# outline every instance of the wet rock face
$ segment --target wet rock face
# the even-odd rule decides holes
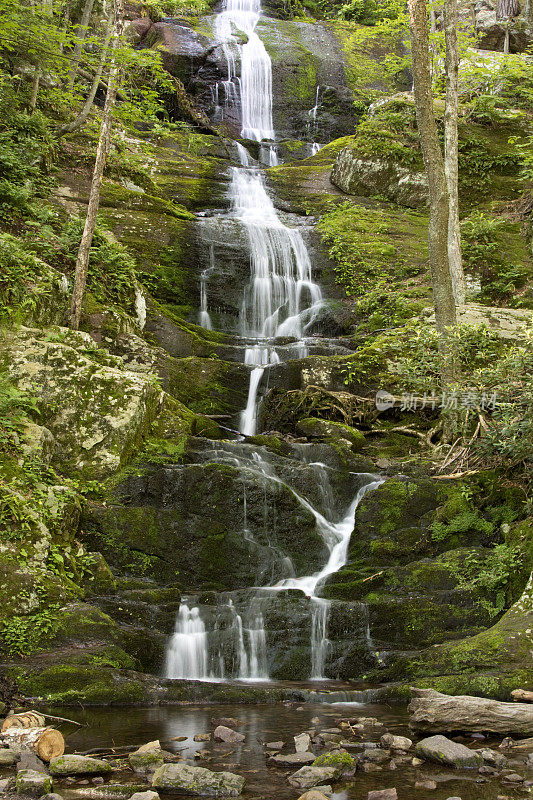
[[[354,125],[353,93],[347,82],[342,44],[331,28],[323,25],[263,16],[256,30],[264,42],[273,64],[273,116],[277,137],[313,141],[328,141],[351,132]],[[140,40],[140,46],[160,48],[165,68],[182,81],[195,104],[229,135],[238,137],[241,125],[239,106],[217,112],[213,88],[219,82],[227,79],[227,63],[223,50],[216,40],[209,18],[203,18],[201,32],[182,22],[166,21],[153,24],[146,30],[136,22],[130,26],[131,33]],[[317,87],[319,91],[316,120],[311,119],[309,112],[317,102]],[[224,105],[223,87],[219,87],[219,104]],[[276,10],[268,8],[266,12],[277,16]]]
[[[192,465],[188,467],[170,467],[157,470],[145,477],[131,479],[122,485],[120,494],[123,504],[94,509],[92,517],[99,527],[102,537],[100,546],[113,564],[121,560],[120,549],[107,544],[115,538],[123,546],[145,553],[150,561],[150,573],[160,581],[173,581],[178,571],[184,587],[230,589],[270,582],[270,578],[283,576],[283,559],[289,554],[297,568],[305,574],[319,568],[326,557],[325,545],[316,531],[314,516],[297,502],[290,490],[279,485],[266,486],[254,476],[248,476],[235,467],[214,465]],[[248,538],[242,536],[245,492]],[[305,553],[300,546],[303,540],[307,542]]]

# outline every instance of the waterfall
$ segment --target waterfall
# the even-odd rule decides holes
[[[302,339],[306,326],[311,323],[322,303],[320,287],[313,282],[310,259],[300,232],[283,225],[267,193],[262,172],[251,165],[248,153],[242,145],[237,145],[240,166],[232,169],[229,193],[233,217],[243,226],[248,239],[251,271],[249,283],[245,288],[240,317],[240,334],[250,342],[245,354],[245,363],[252,367],[246,407],[241,414],[240,429],[246,435],[254,435],[257,427],[257,395],[265,369],[281,361],[270,341],[279,336],[293,337],[298,341]],[[226,0],[225,9],[215,17],[216,38],[221,42],[226,61],[227,79],[221,83],[226,107],[235,106],[237,94],[240,99],[242,137],[262,142],[275,140],[272,116],[272,67],[270,58],[263,43],[255,31],[261,12],[260,0]],[[267,144],[269,165],[277,164],[275,148]],[[246,44],[239,44],[238,31],[247,35]],[[303,342],[297,351],[300,356],[308,354]],[[240,79],[237,75],[237,62],[240,62]],[[238,87],[238,93],[229,89],[229,85]]]
[[[249,456],[245,445],[221,445],[211,453],[214,461],[235,465],[263,481],[282,485],[289,488],[297,502],[314,516],[316,527],[328,550],[327,564],[314,574],[297,577],[291,559],[279,559],[272,568],[274,584],[253,589],[254,595],[239,600],[237,607],[230,598],[214,609],[181,605],[167,657],[167,676],[172,678],[268,680],[267,639],[263,611],[278,591],[293,589],[302,591],[310,600],[311,634],[311,677],[317,679],[324,676],[329,644],[327,637],[330,603],[318,594],[324,580],[345,564],[357,506],[366,492],[383,482],[374,475],[359,475],[365,482],[339,521],[334,512],[326,466],[318,462],[311,465],[322,486],[323,514],[305,497],[278,475],[274,466],[256,451]],[[251,369],[246,407],[240,414],[240,431],[247,436],[256,434],[259,389],[265,372],[281,362],[275,341],[279,337],[290,337],[294,343],[283,351],[301,359],[308,353],[305,335],[323,303],[320,287],[313,281],[310,257],[300,232],[284,224],[267,192],[262,169],[253,163],[244,147],[236,142],[239,165],[232,168],[229,191],[230,215],[245,233],[250,260],[250,276],[244,288],[239,318],[239,333],[245,342],[245,362]],[[213,98],[223,112],[241,109],[241,136],[263,143],[261,160],[272,166],[277,163],[272,114],[272,65],[264,45],[255,31],[261,12],[260,0],[226,0],[226,6],[216,17],[215,28],[226,61],[227,77],[214,88]],[[214,265],[214,253],[211,247],[211,266],[201,274],[200,320],[204,327],[212,327],[207,307],[207,284],[209,272]],[[243,538],[254,541],[244,501]],[[316,105],[310,112],[310,124],[315,124],[320,94],[317,87]],[[265,502],[265,530],[270,522]],[[265,580],[264,570],[258,580]]]
[[[138,324],[140,329],[143,330],[146,322],[146,300],[144,294],[138,284],[135,287],[135,298],[134,302],[137,319]]]
[[[324,673],[327,653],[329,642],[327,638],[327,627],[329,612],[329,605],[328,601],[320,598],[312,598],[312,614],[311,621],[312,625],[311,640],[311,673],[310,678],[313,680],[324,678]]]
[[[209,267],[202,271],[200,278],[200,302],[199,325],[209,330],[212,330],[212,322],[208,311],[207,296],[207,285],[209,276],[213,271],[215,267],[215,257],[213,244],[209,244],[210,262]]]
[[[179,609],[174,632],[167,652],[165,673],[167,677],[175,679],[210,680],[211,678],[208,672],[208,646],[206,629],[197,607],[190,609],[186,603],[182,603]]]

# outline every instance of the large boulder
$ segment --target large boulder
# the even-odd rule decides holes
[[[97,775],[109,773],[112,771],[111,765],[102,759],[72,754],[74,755],[65,755],[54,758],[50,761],[49,769],[51,774],[55,776],[62,776],[82,774],[93,774]]]
[[[244,788],[245,778],[230,772],[213,772],[207,769],[181,763],[179,764],[165,764],[155,772],[152,782],[152,787],[197,796],[239,796]]]
[[[428,203],[428,183],[424,172],[412,172],[404,167],[384,159],[371,159],[359,157],[357,151],[351,147],[347,147],[338,153],[331,175],[332,183],[347,194],[366,197],[380,196],[399,204],[412,208],[425,207]]]
[[[410,723],[413,728],[424,731],[471,731],[475,732],[486,731],[494,733],[533,735],[533,705],[528,703],[504,703],[493,700],[471,696],[449,696],[430,689],[413,689],[414,696],[409,706]]]
[[[483,760],[480,754],[471,750],[464,745],[453,741],[442,735],[436,735],[422,740],[416,744],[416,751],[418,755],[425,759],[456,768],[476,768],[482,765]]]
[[[55,438],[55,449],[52,464],[70,472],[82,472],[88,477],[100,477],[116,471],[132,452],[161,409],[164,395],[151,378],[122,369],[118,362],[103,351],[97,354],[94,342],[88,334],[58,327],[53,333],[21,327],[9,336],[6,349],[6,358],[10,375],[20,388],[31,392],[36,398],[41,421]]]

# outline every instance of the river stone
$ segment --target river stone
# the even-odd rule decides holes
[[[241,742],[245,740],[245,736],[223,725],[219,725],[214,732],[214,738],[217,740],[230,743],[234,743]]]
[[[397,800],[397,792],[396,788],[388,788],[386,789],[370,791],[367,796],[367,800]]]
[[[380,739],[380,744],[382,748],[387,749],[407,751],[411,748],[413,743],[412,740],[407,737],[386,733]]]
[[[159,794],[156,791],[148,790],[144,792],[136,792],[131,796],[130,800],[160,800]]]
[[[339,769],[335,767],[323,767],[305,766],[288,777],[288,782],[297,789],[306,790],[316,786],[321,783],[336,779],[339,774]]]
[[[52,792],[53,784],[52,780],[50,776],[34,770],[22,770],[17,774],[16,781],[16,789],[17,793],[22,794],[29,795],[33,797],[39,797],[45,794]]]
[[[85,787],[77,789],[69,789],[69,797],[73,800],[80,798],[89,798],[89,800],[128,800],[135,793],[140,793],[146,791],[146,784],[104,784],[106,785]]]
[[[416,781],[414,786],[417,789],[435,790],[437,787],[437,783],[433,780],[423,780],[419,781]]]
[[[101,759],[80,755],[64,755],[51,759],[49,767],[51,774],[59,776],[66,775],[89,774],[97,774],[108,773],[112,771],[111,765],[105,761]]]
[[[245,778],[230,772],[213,772],[205,768],[181,764],[165,764],[156,771],[153,777],[152,786],[156,788],[181,791],[183,793],[198,796],[238,796],[242,792],[245,782]]]
[[[328,800],[327,795],[315,788],[310,790],[306,792],[297,799],[299,800]]]
[[[417,743],[416,748],[416,752],[423,757],[432,761],[457,768],[470,768],[479,767],[482,762],[482,757],[477,751],[473,751],[461,744],[453,741],[442,735],[435,735],[424,739]]]
[[[18,754],[12,750],[8,748],[9,749],[0,749],[0,766],[10,766],[14,764],[17,760]]]
[[[160,740],[153,740],[139,747],[135,752],[136,754],[141,753],[157,750],[161,750]]]
[[[282,741],[277,741],[275,742],[269,742],[265,744],[265,748],[272,750],[280,750],[284,747],[284,742]]]
[[[308,752],[311,744],[311,736],[307,733],[302,733],[294,737],[295,747],[296,753],[304,752]]]
[[[155,749],[151,750],[146,750],[141,752],[137,751],[131,754],[128,759],[131,767],[138,775],[149,775],[155,772],[156,769],[163,765],[164,759],[161,750]]]
[[[222,726],[233,729],[239,727],[240,721],[235,718],[229,717],[219,717],[221,718],[212,717],[211,722],[215,727]]]
[[[194,735],[193,740],[193,741],[198,742],[210,741],[212,736],[211,733],[201,733],[203,734],[198,734]]]
[[[316,757],[312,752],[297,752],[292,754],[280,755],[275,755],[270,757],[269,762],[288,767],[301,764],[302,765],[313,763]]]
[[[63,796],[58,793],[52,792],[41,796],[41,800],[63,800]]]

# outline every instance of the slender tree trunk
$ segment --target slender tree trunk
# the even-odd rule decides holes
[[[63,33],[66,37],[67,32],[68,32],[70,20],[71,0],[66,0],[63,12],[62,26],[61,27]],[[63,54],[65,41],[61,41],[59,46],[59,50],[60,54]]]
[[[445,168],[449,201],[448,244],[448,258],[454,296],[457,305],[462,305],[465,301],[466,290],[461,251],[458,188],[458,75],[459,61],[457,29],[458,25],[457,10],[457,0],[445,0],[445,35],[446,53],[445,57],[446,85],[445,128]]]
[[[82,109],[75,120],[59,128],[56,135],[62,136],[75,130],[83,126],[87,119],[91,110],[98,87],[100,83],[106,60],[113,29],[113,16],[111,12],[108,18],[104,41],[100,59],[97,70],[94,76],[92,84],[84,105]]]
[[[29,113],[32,114],[36,107],[42,73],[42,67],[38,64],[35,68],[29,105]],[[51,18],[53,14],[53,0],[42,0],[42,9],[45,15]],[[31,5],[32,9],[35,10],[35,4],[32,0]]]
[[[441,371],[443,388],[453,381],[456,372],[448,328],[456,325],[456,310],[449,267],[447,242],[448,232],[449,204],[444,162],[433,107],[427,10],[425,0],[408,0],[412,48],[414,87],[417,123],[429,187],[429,260],[437,329],[439,333],[439,347],[441,355]]]
[[[115,26],[111,46],[111,63],[108,81],[108,85],[99,138],[84,229],[77,256],[69,323],[71,328],[77,330],[79,326],[85,289],[91,246],[95,228],[99,204],[102,179],[110,144],[112,125],[112,114],[116,99],[120,74],[120,68],[116,56],[116,47],[123,34],[124,24],[124,13],[123,0],[115,0]]]
[[[39,89],[40,88],[41,70],[41,66],[36,66],[34,72],[32,84],[32,89],[29,104],[29,113],[32,114],[36,107]]]
[[[509,54],[510,35],[509,28],[509,19],[506,19],[505,24],[505,30],[504,43],[503,50],[504,54]]]
[[[85,2],[79,26],[75,45],[72,58],[72,64],[68,86],[69,91],[73,90],[74,82],[76,77],[84,40],[86,35],[94,2],[94,0],[85,0]]]

